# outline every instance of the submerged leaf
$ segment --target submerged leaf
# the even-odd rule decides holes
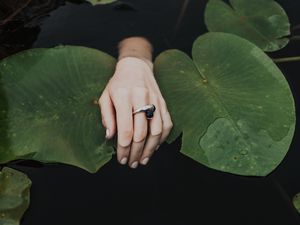
[[[155,73],[172,116],[174,123],[174,128],[168,140],[172,141],[183,131],[181,152],[201,163],[211,168],[240,175],[254,175],[261,176],[266,175],[276,168],[288,151],[293,135],[295,127],[295,111],[293,98],[289,86],[282,73],[267,55],[260,49],[250,42],[235,35],[224,33],[207,33],[197,39],[194,43],[192,53],[193,59],[181,51],[175,50],[169,50],[162,53],[155,60]]]
[[[286,46],[289,40],[286,36],[290,35],[290,25],[288,17],[280,5],[273,0],[230,0],[230,5],[226,4],[223,0],[210,0],[207,4],[205,12],[205,22],[209,31],[213,31],[231,33],[238,35],[254,43],[265,51],[276,51]]]
[[[4,167],[0,173],[0,225],[18,225],[22,216],[27,209],[29,205],[30,197],[29,198],[30,192],[31,182],[26,175],[20,172],[10,168]]]
[[[1,132],[0,141],[0,164],[17,159],[31,159],[43,162],[59,162],[74,165],[85,169],[91,172],[95,172],[110,159],[113,153],[113,148],[110,143],[106,143],[104,130],[101,124],[101,117],[97,101],[108,80],[113,74],[115,63],[115,59],[108,55],[97,50],[84,47],[66,46],[61,46],[51,49],[33,49],[17,54],[5,59],[0,62],[0,128]]]
[[[294,206],[299,213],[300,213],[300,193],[299,193],[295,195],[293,199],[293,202]]]
[[[94,5],[101,4],[108,4],[118,1],[116,0],[86,0],[88,1],[92,4]]]

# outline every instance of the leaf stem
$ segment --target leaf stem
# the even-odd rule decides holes
[[[296,56],[294,57],[290,57],[278,58],[272,60],[276,63],[288,62],[299,61],[300,61],[300,56]]]
[[[300,29],[300,24],[296,25],[293,27],[292,26],[292,30],[295,30]]]
[[[27,0],[27,2],[26,2],[20,7],[13,12],[13,13],[3,20],[0,21],[0,26],[3,26],[4,25],[11,20],[17,15],[25,8],[30,4],[32,0]]]
[[[300,35],[294,35],[296,36],[291,36],[289,39],[292,41],[300,41]]]
[[[178,17],[176,25],[174,30],[175,32],[174,31],[174,36],[176,35],[180,27],[184,16],[186,12],[187,8],[189,4],[189,0],[184,0],[182,5],[180,13]]]

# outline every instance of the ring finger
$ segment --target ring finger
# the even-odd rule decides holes
[[[141,156],[147,134],[147,130],[148,122],[145,113],[141,112],[133,115],[133,128],[134,132],[133,136],[133,140],[131,144],[130,156],[129,165],[132,168],[136,168],[138,165],[139,160]],[[148,104],[148,97],[147,92],[143,92],[141,91],[138,93],[134,94],[132,100],[133,100],[132,105],[134,106],[133,110],[135,110]]]

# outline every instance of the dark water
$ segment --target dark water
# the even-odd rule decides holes
[[[34,168],[26,166],[14,166],[26,172],[33,181],[31,193],[31,205],[24,217],[21,225],[65,225],[102,224],[109,225],[113,224],[166,225],[192,225],[196,224],[215,225],[223,224],[234,225],[300,225],[300,217],[292,206],[291,199],[300,189],[300,157],[299,148],[300,142],[299,123],[297,123],[296,134],[290,150],[283,162],[272,174],[265,178],[241,177],[215,171],[207,168],[180,154],[179,152],[180,138],[171,145],[163,145],[155,155],[148,166],[133,170],[119,165],[115,158],[94,175],[74,167],[62,165],[48,165],[41,168]],[[82,45],[97,48],[115,56],[117,52],[116,45],[119,40],[130,35],[142,35],[148,37],[154,45],[156,55],[165,49],[176,48],[190,53],[192,44],[196,37],[206,31],[203,19],[203,12],[206,1],[196,0],[191,0],[188,6],[180,27],[176,30],[176,23],[183,0],[129,0],[124,2],[130,3],[134,7],[110,5],[93,7],[87,4],[79,5],[69,3],[56,9],[43,23],[41,30],[33,47],[49,47],[62,44]],[[291,86],[298,109],[300,104],[299,91],[299,74],[300,62],[280,64],[280,66]],[[280,4],[284,7],[290,17],[292,25],[300,24],[300,0],[280,0]],[[300,42],[293,41],[283,50],[272,54],[273,57],[300,55]]]

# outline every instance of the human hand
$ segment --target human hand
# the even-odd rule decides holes
[[[151,61],[142,59],[137,57],[125,57],[118,61],[114,75],[112,76],[99,99],[103,126],[106,128],[106,138],[110,139],[117,133],[118,140],[117,151],[117,157],[119,162],[124,165],[128,163],[131,168],[136,168],[139,163],[146,165],[154,152],[165,140],[169,134],[173,126],[170,115],[168,111],[167,106],[156,81],[153,72],[153,65]],[[145,113],[141,112],[133,115],[133,111],[147,104],[154,104],[156,108],[152,119],[147,119]]]

